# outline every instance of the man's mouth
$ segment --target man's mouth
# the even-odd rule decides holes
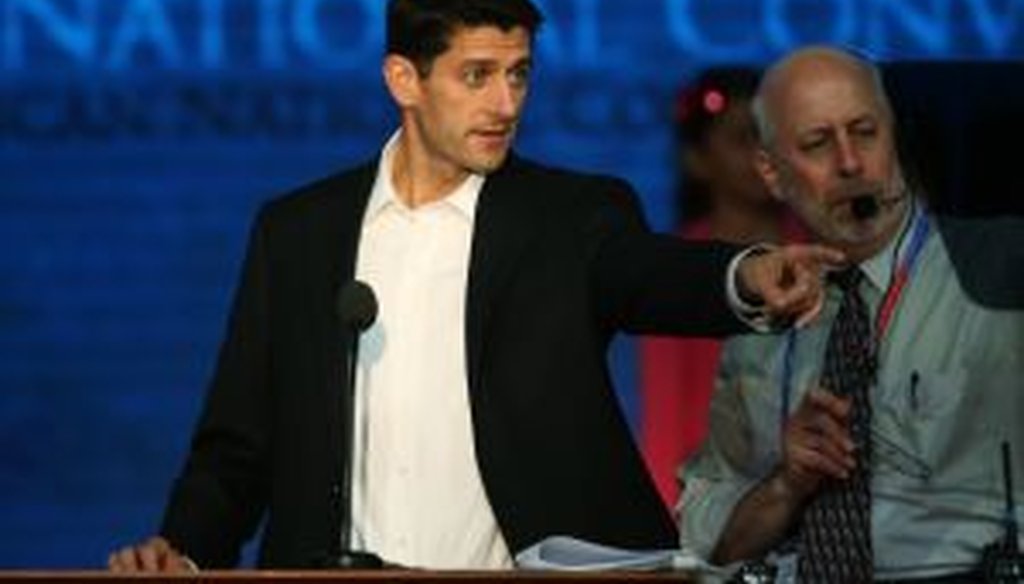
[[[496,128],[475,130],[473,133],[482,137],[494,139],[500,139],[508,137],[512,132],[512,128],[508,127],[503,128]]]
[[[495,148],[506,147],[513,133],[513,128],[494,128],[492,129],[482,129],[471,132],[471,136],[476,138],[483,142],[485,146]]]

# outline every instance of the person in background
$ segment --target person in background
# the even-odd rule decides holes
[[[907,180],[896,146],[895,119],[878,70],[862,58],[831,47],[809,47],[793,52],[767,71],[753,104],[760,137],[757,166],[774,196],[796,210],[817,239],[844,251],[850,264],[830,275],[823,317],[807,328],[782,335],[733,337],[725,345],[711,408],[708,439],[685,470],[681,544],[719,564],[770,558],[780,571],[802,582],[868,582],[880,579],[955,583],[983,581],[985,547],[1007,536],[1003,452],[1008,452],[1016,500],[1024,499],[1024,390],[1024,311],[983,306],[965,292],[932,214],[916,185]]]
[[[673,110],[677,204],[682,219],[677,234],[685,240],[702,241],[718,240],[747,245],[758,242],[802,241],[805,237],[802,226],[793,214],[771,196],[753,164],[757,146],[756,130],[750,107],[759,78],[758,69],[740,65],[705,69],[678,93]],[[707,425],[707,414],[722,341],[716,338],[683,337],[644,337],[639,341],[641,414],[639,428],[641,449],[663,500],[670,508],[676,505],[680,489],[678,468],[703,440]]]

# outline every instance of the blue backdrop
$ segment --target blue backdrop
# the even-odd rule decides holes
[[[383,0],[0,0],[0,541],[0,567],[99,567],[111,548],[152,533],[170,482],[178,468],[213,364],[250,217],[258,204],[274,194],[374,154],[396,122],[378,75],[383,33]],[[672,94],[679,84],[702,67],[717,62],[763,63],[804,42],[831,42],[858,48],[882,60],[972,58],[1006,60],[1024,55],[1024,0],[545,0],[549,22],[538,40],[538,74],[519,144],[521,153],[564,165],[624,175],[641,191],[651,223],[663,230],[672,224],[669,113]],[[617,343],[614,362],[624,404],[632,409],[633,375],[630,343]]]

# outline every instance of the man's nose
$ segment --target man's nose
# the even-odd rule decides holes
[[[491,97],[491,104],[493,109],[496,114],[503,119],[511,119],[515,118],[518,112],[522,98],[522,91],[515,87],[507,80],[500,80],[494,84]]]
[[[862,154],[850,138],[848,134],[840,134],[838,138],[837,157],[838,168],[841,175],[846,176],[855,176],[860,174],[864,169]]]

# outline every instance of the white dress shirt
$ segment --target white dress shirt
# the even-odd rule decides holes
[[[465,359],[465,298],[475,211],[484,176],[472,175],[443,199],[411,209],[397,196],[392,179],[392,160],[399,133],[394,134],[385,147],[363,221],[355,275],[374,289],[379,305],[378,319],[361,337],[356,398],[357,429],[353,455],[353,547],[376,553],[387,561],[403,565],[438,569],[511,568],[512,560],[484,490],[475,455]]]

